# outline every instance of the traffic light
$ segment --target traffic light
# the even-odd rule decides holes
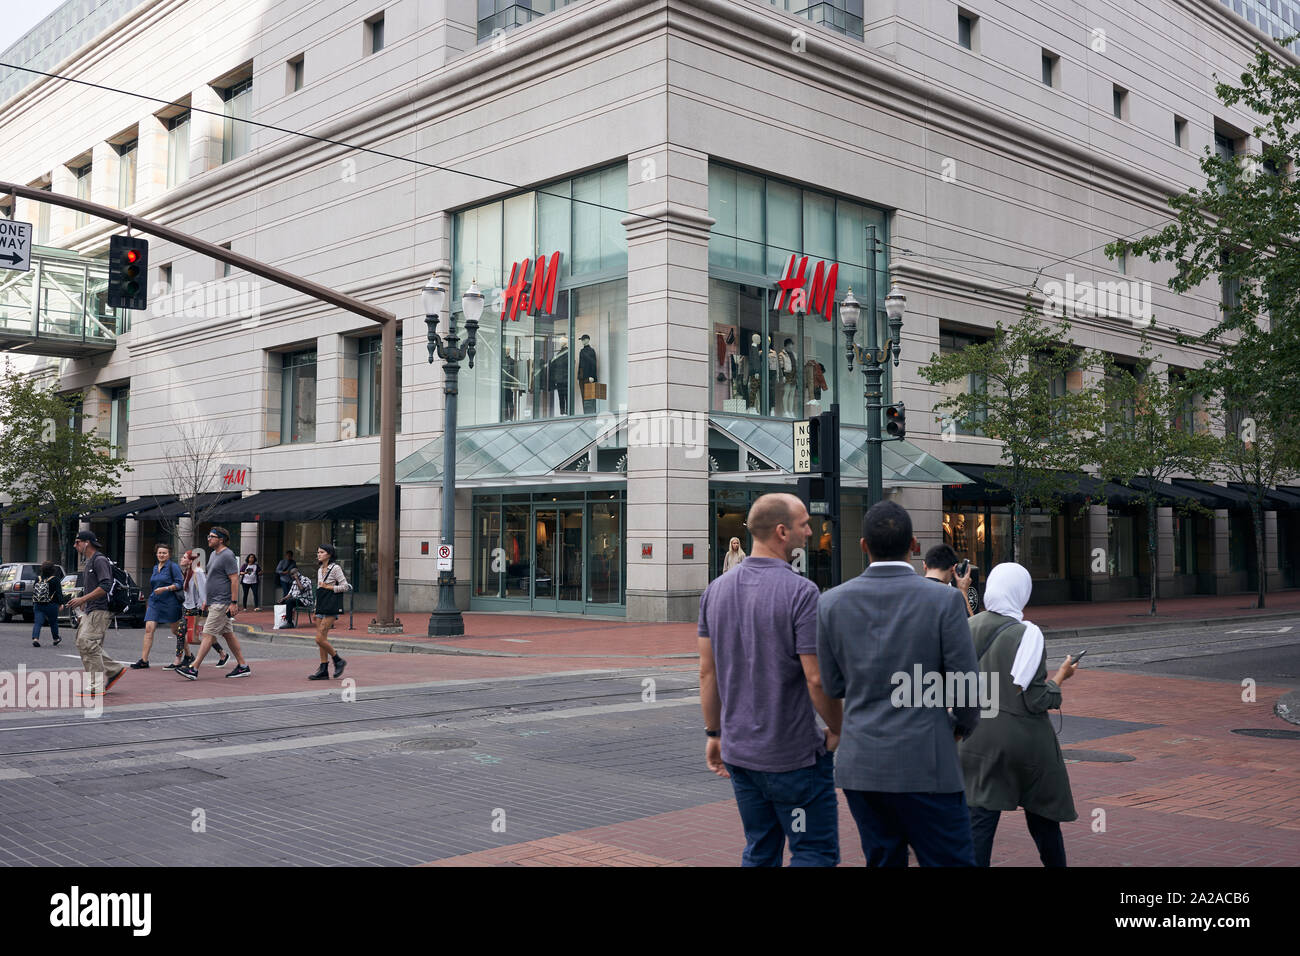
[[[905,406],[902,402],[885,407],[886,430],[889,437],[901,439],[906,435]]]
[[[113,236],[110,241],[107,303],[110,307],[138,310],[147,309],[148,243],[145,239],[126,236]]]

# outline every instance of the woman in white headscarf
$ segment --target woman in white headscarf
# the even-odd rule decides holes
[[[1001,811],[1024,807],[1028,828],[1045,866],[1066,866],[1060,823],[1077,819],[1064,760],[1047,711],[1061,707],[1061,686],[1077,669],[1068,656],[1051,680],[1047,679],[1045,643],[1042,631],[1022,615],[1033,585],[1026,568],[1011,562],[996,565],[988,577],[984,598],[986,610],[970,619],[969,624],[983,681],[998,684],[996,715],[982,717],[973,733],[959,745],[977,865],[989,867],[993,841]]]

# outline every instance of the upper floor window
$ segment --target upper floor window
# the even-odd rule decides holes
[[[228,162],[249,152],[251,127],[247,121],[251,118],[252,89],[252,79],[249,78],[221,91],[221,96],[224,101],[223,162]]]
[[[478,41],[482,42],[514,28],[526,25],[535,19],[579,0],[477,0],[477,14],[478,20],[477,31]]]
[[[358,392],[357,436],[376,435],[380,433],[382,406],[380,398],[382,389],[382,336],[372,336],[361,340],[358,344],[358,373],[357,378]],[[402,360],[402,333],[398,329],[396,343],[396,414],[397,432],[401,432]]]
[[[76,198],[89,201],[91,197],[92,173],[92,165],[89,161],[82,166],[73,169],[76,182]],[[89,220],[88,214],[83,212],[77,212],[75,221],[77,229],[85,226]]]
[[[287,62],[287,92],[292,93],[302,89],[304,82],[305,57],[301,54]]]
[[[120,459],[126,460],[128,447],[127,440],[128,435],[130,391],[129,386],[111,389],[110,435],[111,456]]]
[[[310,443],[316,441],[316,412],[317,354],[313,349],[284,355],[281,388],[281,422],[280,443]]]
[[[977,53],[977,25],[979,19],[977,15],[966,10],[958,8],[957,35],[959,46]]]
[[[1058,55],[1044,49],[1041,54],[1041,78],[1044,85],[1054,88],[1060,87],[1060,59]]]
[[[966,381],[956,380],[942,383],[940,387],[941,399],[952,399],[962,394],[981,395],[987,394],[987,384],[982,376],[971,372]],[[940,355],[957,353],[970,346],[985,343],[988,339],[940,329]],[[954,431],[959,434],[982,436],[978,423],[987,420],[987,406],[982,406],[976,411],[971,420],[961,421],[951,418],[944,420],[941,424],[942,430],[950,434]]]
[[[385,24],[384,15],[381,13],[366,21],[366,38],[365,53],[369,55],[379,52],[385,47]]]
[[[190,113],[188,110],[167,120],[168,134],[168,154],[167,183],[168,189],[188,180],[190,157]]]
[[[133,140],[115,147],[119,157],[118,198],[118,208],[125,208],[135,202],[136,188],[137,154],[138,140]]]

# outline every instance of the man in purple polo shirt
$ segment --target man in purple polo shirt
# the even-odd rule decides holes
[[[746,520],[753,543],[752,555],[709,585],[702,598],[698,625],[701,701],[707,736],[706,763],[711,771],[731,779],[747,840],[742,859],[743,866],[781,866],[787,838],[793,866],[836,866],[839,861],[837,802],[832,760],[842,722],[842,702],[828,697],[822,689],[817,656],[818,586],[792,569],[790,561],[811,535],[808,513],[799,498],[788,494],[765,494],[755,501]],[[828,727],[818,730],[814,709]]]

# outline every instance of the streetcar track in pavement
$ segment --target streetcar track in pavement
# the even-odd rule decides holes
[[[482,712],[486,714],[509,712],[513,716],[528,716],[517,713],[520,709],[565,703],[570,700],[595,701],[619,698],[639,697],[639,689],[585,696],[578,698],[548,698],[525,701],[446,708],[403,714],[356,715],[334,720],[320,720],[247,729],[113,741],[30,750],[0,751],[0,758],[34,756],[145,747],[177,742],[215,742],[229,738],[262,734],[271,735],[292,731],[366,722],[415,720]],[[278,707],[312,705],[334,702],[327,699],[270,705],[261,707],[146,717],[112,719],[116,723],[164,719],[168,720],[202,718],[224,714],[266,712]],[[83,720],[56,724],[36,725],[0,729],[7,730],[71,727],[91,728],[105,726],[108,722],[94,721],[92,725]],[[354,703],[436,696],[453,692],[448,690],[425,693],[400,694],[359,700]],[[669,695],[690,696],[696,688],[689,686],[681,688],[664,688],[659,695],[665,702],[677,699]],[[456,693],[465,694],[464,687],[456,689]]]

